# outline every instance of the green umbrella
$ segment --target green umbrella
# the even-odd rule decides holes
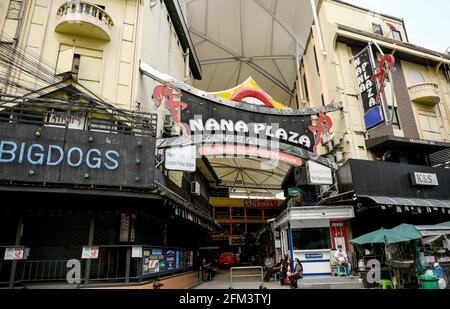
[[[397,232],[388,229],[380,228],[382,229],[365,234],[350,241],[352,243],[361,245],[364,244],[385,243],[386,244],[396,243],[405,241],[409,241],[417,238],[412,238]]]
[[[412,240],[420,239],[422,238],[422,234],[418,231],[414,225],[406,224],[402,224],[398,226],[391,229],[391,231],[401,235],[405,237],[409,238]]]
[[[447,222],[446,222],[438,224],[439,225],[446,226],[450,227],[450,221],[449,221]]]

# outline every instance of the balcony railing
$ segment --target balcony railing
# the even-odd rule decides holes
[[[414,102],[432,105],[438,104],[440,101],[439,88],[437,84],[431,82],[422,83],[413,85],[409,87],[410,96],[412,101]]]
[[[83,1],[68,1],[59,7],[57,14],[59,18],[55,31],[62,33],[74,34],[91,37],[104,40],[111,40],[111,29],[114,24],[112,19],[104,10],[97,6]]]

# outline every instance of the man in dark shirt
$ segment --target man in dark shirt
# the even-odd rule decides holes
[[[273,274],[278,273],[281,271],[283,261],[282,259],[270,269],[267,272],[265,276],[264,281],[267,282],[269,281]]]
[[[295,267],[293,272],[289,277],[290,282],[291,280],[291,288],[293,289],[298,288],[297,281],[299,279],[303,278],[303,267],[298,258],[296,258],[295,261]]]

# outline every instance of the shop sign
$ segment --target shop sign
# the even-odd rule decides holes
[[[244,204],[246,208],[255,209],[270,209],[279,208],[279,204],[277,200],[252,200],[248,199],[250,200],[245,200]]]
[[[422,186],[439,186],[439,184],[438,179],[436,174],[424,173],[415,172],[410,174],[412,175],[411,176],[413,185]]]
[[[157,108],[164,105],[169,112],[174,126],[179,127],[183,137],[216,134],[222,134],[232,136],[242,136],[292,145],[312,152],[320,140],[321,134],[326,133],[331,129],[331,119],[324,113],[337,110],[337,106],[332,104],[322,108],[297,111],[275,109],[234,102],[219,102],[203,94],[196,95],[181,88],[181,91],[176,90],[169,82],[164,85],[156,86],[153,93],[153,99]],[[321,119],[325,119],[329,128],[324,128]]]
[[[95,246],[84,246],[82,249],[82,259],[98,259],[99,255],[99,247]]]
[[[306,166],[308,182],[308,184],[313,185],[331,185],[333,184],[333,180],[331,168],[324,166],[313,161],[307,161]]]
[[[301,194],[300,189],[297,187],[291,187],[293,188],[288,188],[288,192],[289,196],[294,197],[295,197]]]
[[[67,123],[68,128],[73,129],[77,129],[82,130],[84,129],[85,119],[85,115],[83,114],[73,114],[69,116],[69,115],[65,114],[61,114],[54,112],[56,113],[49,113],[48,118],[49,126],[59,126],[57,127],[66,126]]]
[[[0,123],[0,181],[20,181],[29,182],[86,185],[101,185],[127,187],[148,187],[154,185],[154,160],[156,144],[155,139],[151,137],[138,137],[121,134],[113,134],[81,130],[21,124]]]
[[[305,258],[308,259],[321,259],[323,258],[323,254],[315,253],[313,254],[305,254]]]
[[[353,63],[356,69],[357,83],[363,105],[365,115],[364,117],[366,129],[369,129],[379,124],[384,121],[384,118],[381,104],[379,104],[377,93],[378,93],[378,88],[376,82],[373,80],[375,64],[373,58],[373,52],[370,44],[364,49],[354,58]]]
[[[229,245],[232,246],[240,246],[245,245],[245,237],[241,236],[229,236]]]
[[[143,276],[149,276],[162,273],[169,272],[175,270],[187,270],[193,266],[193,251],[191,250],[170,248],[165,249],[159,248],[154,248],[144,247],[142,250],[142,256],[143,261],[142,266],[142,272]]]
[[[179,147],[175,147],[167,148],[165,152],[165,168],[168,170],[180,171],[191,172],[196,172],[196,148],[193,144],[192,146]]]
[[[16,247],[12,247],[8,248],[5,248],[4,260],[21,260],[25,259],[24,252],[24,248],[22,247],[14,248]]]

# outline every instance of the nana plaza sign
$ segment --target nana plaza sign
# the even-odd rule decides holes
[[[67,184],[101,185],[144,188],[153,185],[154,159],[156,144],[153,137],[138,137],[127,135],[106,133],[23,124],[0,123],[0,181],[16,181]]]
[[[269,108],[245,103],[226,100],[191,88],[183,83],[173,81],[155,88],[153,98],[157,108],[164,104],[170,112],[174,125],[180,127],[181,137],[169,139],[160,144],[159,148],[168,148],[183,144],[183,139],[199,145],[198,150],[200,154],[205,156],[232,155],[254,156],[262,158],[275,158],[286,162],[292,165],[302,165],[302,158],[307,160],[312,158],[329,167],[332,162],[317,155],[318,146],[331,135],[332,121],[326,113],[339,110],[341,104],[335,103],[323,107],[301,110]]]

